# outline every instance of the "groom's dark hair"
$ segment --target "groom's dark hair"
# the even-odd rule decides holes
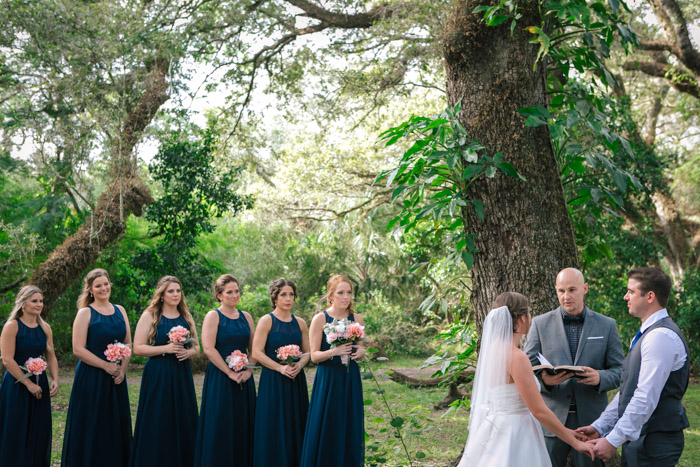
[[[640,292],[644,294],[653,291],[660,305],[665,308],[667,305],[672,285],[671,278],[665,272],[658,268],[654,267],[640,268],[631,270],[628,274],[628,279],[633,279],[639,282]]]
[[[494,300],[492,308],[498,308],[504,306],[508,307],[513,323],[513,332],[515,332],[516,324],[519,317],[527,315],[529,307],[528,299],[522,294],[515,292],[505,292],[500,295]]]

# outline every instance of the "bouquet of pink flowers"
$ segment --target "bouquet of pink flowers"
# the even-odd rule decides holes
[[[225,361],[229,367],[235,372],[240,372],[246,370],[248,363],[248,359],[247,355],[239,350],[234,350],[230,355],[226,357]],[[239,382],[239,388],[243,389],[241,384]]]
[[[120,366],[121,361],[131,356],[131,349],[125,344],[118,342],[108,345],[104,353],[108,361],[115,363]]]
[[[30,358],[25,362],[25,366],[19,366],[23,370],[28,372],[14,383],[17,383],[33,375],[37,376],[36,380],[38,385],[38,376],[42,374],[47,368],[47,363],[40,357],[35,358]]]
[[[184,345],[195,341],[195,339],[190,336],[190,331],[186,328],[180,325],[172,327],[168,334],[169,342],[176,342],[181,343]]]
[[[276,355],[281,364],[286,365],[292,364],[300,359],[302,353],[298,345],[292,344],[281,347],[276,350]]]
[[[247,367],[248,361],[247,355],[239,350],[234,350],[225,360],[229,368],[236,372],[244,371]]]
[[[326,337],[326,342],[333,347],[344,344],[349,343],[355,344],[365,337],[364,326],[361,326],[359,323],[351,321],[347,318],[340,319],[342,320],[333,319],[333,322],[324,324],[324,333]],[[343,364],[348,365],[349,359],[349,355],[342,355],[341,360]]]

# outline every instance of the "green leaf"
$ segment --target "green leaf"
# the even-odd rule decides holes
[[[405,421],[404,418],[400,417],[395,417],[395,418],[391,420],[390,425],[393,427],[397,428],[401,428]]]
[[[526,128],[527,127],[536,127],[547,124],[547,122],[543,120],[538,117],[533,116],[529,116],[531,117],[528,117],[525,123]]]
[[[484,203],[475,200],[471,202],[476,213],[480,220],[484,221]],[[458,248],[458,251],[462,249]],[[466,238],[465,241],[466,243]]]
[[[496,168],[492,166],[488,166],[490,167],[487,167],[485,173],[486,177],[491,178],[493,178],[496,172]]]
[[[417,453],[416,451],[415,457],[418,459],[422,459],[426,457],[426,454],[423,452],[422,451],[418,451]]]
[[[518,178],[523,181],[527,181],[514,167],[513,165],[508,162],[502,162],[496,166],[500,171],[509,176]]]
[[[616,185],[621,192],[625,194],[627,187],[627,182],[628,178],[626,174],[622,171],[617,170],[613,172],[613,179]]]
[[[509,19],[509,16],[503,15],[495,15],[487,22],[487,26],[497,26]]]
[[[474,262],[474,258],[473,254],[465,250],[461,254],[462,259],[466,266],[469,271],[473,266]]]

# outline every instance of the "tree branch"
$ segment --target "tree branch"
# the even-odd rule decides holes
[[[656,138],[656,131],[659,115],[661,111],[664,99],[665,99],[669,89],[669,85],[665,82],[663,82],[660,87],[658,94],[655,96],[653,104],[647,116],[646,125],[646,135],[644,139],[646,144],[649,146],[653,146]]]
[[[12,282],[12,283],[5,285],[0,286],[0,293],[4,293],[14,289],[19,284],[26,279],[26,275],[22,275],[22,276]]]
[[[333,12],[307,0],[287,0],[288,3],[300,9],[304,12],[304,16],[321,21],[331,27],[345,29],[364,29],[372,27],[375,23],[384,19],[404,17],[410,11],[411,7],[410,3],[399,3],[377,6],[366,12],[351,14]]]
[[[654,4],[657,15],[661,21],[667,35],[671,39],[675,42],[674,53],[678,58],[696,77],[700,76],[700,52],[695,49],[690,38],[686,20],[683,15],[681,8],[675,0],[654,0]]]
[[[684,70],[672,66],[664,63],[647,61],[633,60],[623,63],[623,69],[630,71],[640,71],[648,75],[666,79],[670,85],[680,92],[688,94],[696,98],[700,99],[700,88],[697,83],[697,81]]]

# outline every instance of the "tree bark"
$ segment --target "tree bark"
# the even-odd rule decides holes
[[[35,270],[29,282],[42,290],[44,301],[43,317],[48,317],[52,306],[58,298],[82,272],[95,262],[104,248],[116,241],[125,230],[126,224],[120,220],[120,202],[125,214],[141,215],[144,206],[153,202],[148,188],[138,179],[129,179],[120,185],[119,181],[112,183],[100,197],[92,216],[92,223],[89,218],[84,225],[73,235],[67,239],[53,251],[49,258]]]
[[[52,252],[48,259],[35,270],[28,282],[41,288],[44,296],[44,316],[48,318],[52,306],[58,298],[82,272],[93,264],[105,247],[117,241],[126,228],[125,222],[130,214],[141,216],[144,206],[153,202],[149,189],[138,176],[133,151],[143,131],[151,122],[159,109],[168,99],[167,73],[169,64],[165,58],[157,57],[147,64],[148,73],[143,83],[143,91],[136,103],[125,116],[117,140],[111,143],[111,160],[114,169],[112,175],[113,181],[99,198],[91,215],[75,234],[68,238]]]
[[[577,252],[572,228],[548,128],[544,126],[533,128],[524,126],[525,119],[517,112],[521,107],[547,106],[544,63],[535,63],[538,46],[528,43],[531,35],[518,26],[511,36],[508,21],[499,27],[487,27],[473,11],[482,2],[459,0],[444,33],[448,104],[452,106],[461,100],[463,110],[459,118],[470,136],[488,148],[492,154],[503,150],[503,160],[508,161],[526,178],[526,182],[502,174],[480,179],[472,185],[470,197],[486,204],[483,222],[471,209],[465,214],[466,234],[477,234],[475,262],[472,272],[473,289],[471,299],[479,330],[496,296],[505,291],[516,291],[528,296],[534,316],[552,309],[557,305],[554,288],[555,276],[562,267],[578,267]],[[537,2],[529,1],[520,4],[524,12],[537,10]],[[522,18],[518,24],[537,24],[535,18]]]

